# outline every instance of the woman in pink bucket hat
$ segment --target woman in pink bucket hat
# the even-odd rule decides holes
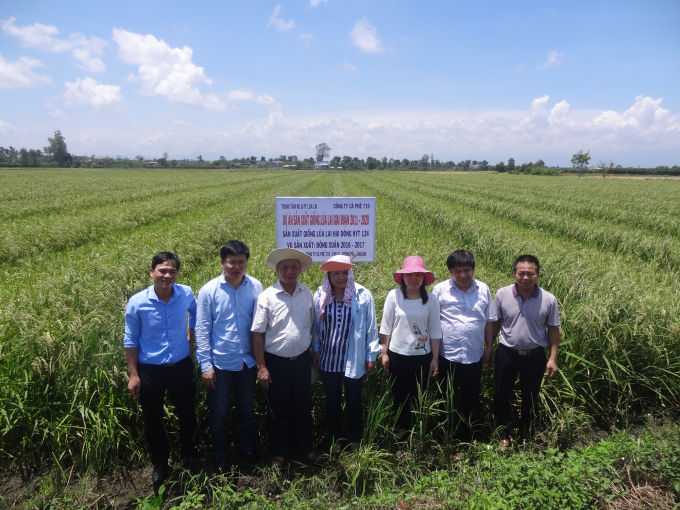
[[[313,296],[315,314],[312,328],[314,363],[320,370],[325,392],[327,421],[331,433],[334,452],[340,452],[341,438],[348,438],[351,452],[358,450],[363,433],[363,410],[361,398],[364,376],[374,371],[377,354],[381,351],[377,329],[374,301],[371,292],[354,281],[353,264],[348,256],[335,255],[320,266],[320,272],[327,272],[323,284]],[[341,408],[343,386],[348,418],[348,435],[342,436]]]
[[[411,405],[418,392],[418,385],[424,390],[427,383],[427,375],[434,378],[438,371],[438,360],[439,344],[442,336],[441,329],[439,304],[437,298],[425,288],[436,281],[434,274],[425,268],[423,259],[418,256],[410,256],[405,259],[401,270],[396,271],[393,275],[394,280],[400,287],[389,292],[384,305],[380,331],[382,347],[381,361],[384,369],[389,372],[392,385],[393,407],[396,414],[401,407],[397,421],[395,434],[399,440],[403,440],[411,426]]]

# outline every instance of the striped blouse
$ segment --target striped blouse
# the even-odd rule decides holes
[[[327,306],[323,317],[324,325],[323,333],[321,338],[320,359],[321,370],[328,372],[345,372],[351,328],[351,308],[342,303],[339,303],[334,296]]]

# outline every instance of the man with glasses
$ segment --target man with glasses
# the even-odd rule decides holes
[[[474,278],[475,260],[471,252],[464,250],[456,250],[447,257],[447,266],[452,278],[435,286],[433,292],[439,301],[442,330],[442,339],[439,352],[439,363],[441,384],[450,399],[454,396],[447,391],[455,392],[460,387],[462,399],[462,411],[464,440],[469,441],[473,438],[476,427],[480,421],[480,388],[483,364],[490,364],[493,356],[493,339],[494,325],[497,318],[489,287],[484,283]]]
[[[254,399],[256,372],[256,362],[253,348],[251,328],[254,308],[262,289],[261,282],[246,274],[247,264],[250,254],[248,246],[236,239],[222,245],[220,252],[223,273],[203,286],[199,291],[196,327],[197,361],[201,368],[203,382],[208,389],[209,426],[215,467],[221,471],[229,469],[228,454],[227,423],[231,387],[236,398],[238,414],[237,427],[239,431],[241,452],[250,464],[257,465]]]
[[[527,438],[535,419],[543,373],[553,378],[557,371],[556,361],[558,352],[560,320],[557,300],[554,295],[537,286],[540,268],[539,259],[532,255],[523,255],[514,260],[513,269],[515,284],[499,289],[495,296],[495,304],[498,320],[494,328],[494,339],[500,329],[499,344],[495,358],[496,380],[495,415],[500,437],[500,445],[502,449],[507,449],[510,443],[508,430],[511,414],[510,401],[518,375],[520,382],[522,403],[521,408],[521,433]],[[550,347],[550,356],[548,360],[545,351],[546,347]]]

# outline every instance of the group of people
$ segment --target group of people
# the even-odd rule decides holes
[[[153,460],[153,487],[158,488],[168,475],[169,443],[162,424],[166,392],[178,417],[181,452],[191,470],[197,470],[194,355],[207,390],[210,435],[215,468],[229,469],[228,420],[230,392],[235,396],[240,450],[249,462],[258,466],[255,402],[256,381],[266,392],[267,428],[272,465],[282,467],[291,450],[288,424],[296,451],[313,465],[321,462],[322,454],[314,449],[312,435],[312,380],[317,373],[323,383],[328,427],[334,452],[359,449],[363,433],[362,387],[365,377],[375,370],[377,357],[389,375],[396,421],[394,436],[402,441],[411,431],[414,401],[430,379],[439,376],[446,391],[458,391],[462,396],[462,422],[472,434],[480,420],[480,389],[483,364],[493,363],[495,337],[500,336],[495,355],[496,388],[494,414],[502,449],[510,445],[511,396],[518,376],[522,395],[521,430],[528,431],[535,416],[543,374],[555,375],[560,325],[557,298],[537,285],[541,264],[532,254],[518,257],[513,263],[514,284],[499,289],[493,300],[488,286],[474,278],[475,260],[471,252],[457,249],[446,259],[451,278],[427,290],[436,280],[420,256],[409,256],[392,276],[398,287],[387,294],[379,331],[372,292],[355,281],[351,258],[338,254],[319,266],[325,280],[315,293],[298,281],[300,274],[312,268],[312,257],[292,248],[274,249],[265,263],[279,275],[276,283],[265,290],[259,281],[247,274],[249,247],[234,239],[220,247],[222,274],[201,287],[196,300],[190,287],[176,283],[181,261],[173,252],[159,252],[151,262],[152,285],[131,297],[126,308],[124,346],[130,373],[128,389],[142,407],[146,439]],[[342,403],[343,389],[347,419],[347,434],[342,433]]]

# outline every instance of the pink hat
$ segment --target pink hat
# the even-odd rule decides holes
[[[401,284],[403,277],[400,275],[407,273],[424,273],[424,282],[426,286],[428,286],[435,282],[436,278],[433,273],[425,268],[423,259],[419,256],[409,256],[404,260],[402,269],[397,271],[393,275],[394,281],[399,284]]]
[[[349,256],[343,255],[335,255],[321,265],[319,269],[322,272],[328,272],[348,270],[356,266],[356,264],[352,264]]]

